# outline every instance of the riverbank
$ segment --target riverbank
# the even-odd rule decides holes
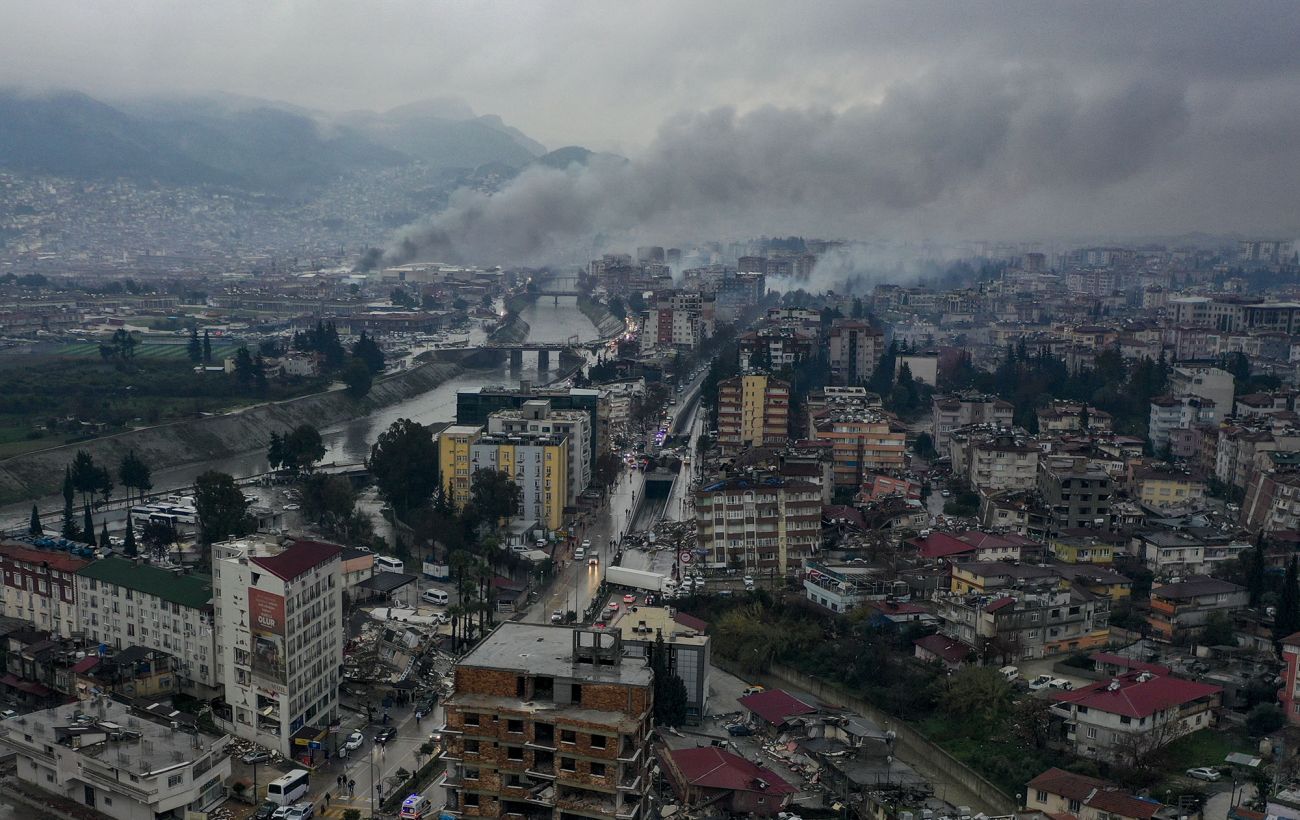
[[[601,339],[609,339],[622,335],[626,330],[626,322],[618,318],[609,312],[606,305],[587,296],[579,296],[577,300],[577,307],[596,327]]]
[[[65,468],[79,449],[88,451],[98,463],[115,467],[126,453],[133,451],[156,472],[221,458],[269,444],[271,432],[281,432],[307,422],[319,428],[361,416],[420,395],[463,371],[459,365],[446,362],[432,362],[377,380],[366,397],[355,400],[339,389],[274,403],[262,404],[223,415],[186,420],[19,455],[0,461],[0,504],[11,504],[58,493]]]

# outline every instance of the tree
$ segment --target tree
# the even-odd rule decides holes
[[[126,557],[132,558],[136,557],[138,553],[138,549],[135,537],[133,523],[131,518],[128,514],[123,541],[123,552]]]
[[[1265,591],[1266,579],[1266,559],[1263,533],[1257,538],[1255,548],[1249,552],[1250,557],[1247,572],[1246,585],[1249,591],[1251,607],[1258,607]]]
[[[118,468],[118,476],[122,486],[137,492],[141,497],[152,488],[151,471],[147,464],[142,460],[131,449],[122,459]]]
[[[191,362],[196,365],[200,364],[203,360],[202,345],[198,336],[196,327],[191,327],[189,340],[187,346],[187,350],[188,356]]]
[[[295,476],[302,472],[309,472],[327,454],[320,432],[311,424],[303,424],[283,434],[272,433],[267,453],[268,462],[273,469],[285,469]]]
[[[204,364],[211,364],[212,360],[212,348],[208,330],[205,329],[202,339],[202,356]]]
[[[401,518],[429,499],[439,484],[438,470],[438,447],[429,428],[408,419],[399,419],[384,432],[373,446],[366,465],[381,494]]]
[[[82,534],[84,543],[92,546],[96,546],[94,526],[89,504],[85,504],[83,508],[84,515],[83,520]]]
[[[1205,627],[1200,637],[1200,643],[1207,646],[1237,646],[1236,631],[1231,616],[1222,610],[1218,610],[1211,613],[1207,619]]]
[[[107,548],[112,544],[109,535],[107,527],[107,520],[101,522],[101,531],[98,543],[100,547]]]
[[[1273,635],[1275,644],[1279,645],[1283,639],[1300,629],[1300,587],[1297,587],[1297,557],[1293,555],[1288,565],[1286,572],[1279,602],[1274,620],[1274,626]]]
[[[924,458],[932,458],[935,454],[935,450],[932,436],[926,432],[921,432],[917,436],[914,442],[913,451]]]
[[[245,535],[250,529],[246,511],[248,503],[232,476],[228,474],[210,470],[197,477],[195,487],[195,506],[198,514],[202,543],[206,545],[229,538]]]
[[[234,359],[234,374],[237,382],[244,387],[252,386],[254,379],[254,362],[249,350],[246,346],[241,346],[236,352]]]
[[[353,357],[362,361],[372,375],[377,375],[382,372],[385,366],[385,355],[373,338],[369,337],[364,330],[352,349]]]
[[[688,705],[688,695],[683,681],[670,667],[669,655],[660,633],[651,649],[651,667],[653,675],[654,699],[654,719],[657,724],[674,727],[682,725],[685,721]]]
[[[995,668],[979,666],[965,666],[939,684],[945,690],[940,700],[944,710],[954,718],[986,726],[994,725],[1008,713],[1013,702],[1013,694],[1006,680]]]
[[[29,535],[36,536],[43,535],[43,531],[37,506],[37,504],[32,505],[29,527]]]
[[[148,555],[157,560],[165,558],[171,546],[178,541],[178,534],[172,526],[164,522],[150,521],[143,526],[141,533],[141,541]]]
[[[65,477],[62,488],[62,492],[64,500],[63,521],[61,533],[64,538],[75,540],[79,535],[74,518],[73,505],[75,494],[75,485],[71,475],[71,467],[66,467],[65,472]]]
[[[509,473],[503,470],[481,469],[474,473],[472,478],[469,503],[473,516],[478,520],[486,523],[493,531],[497,529],[502,519],[508,519],[515,514],[522,501],[522,490]]]
[[[1279,729],[1286,723],[1285,713],[1275,704],[1267,703],[1262,703],[1255,706],[1248,714],[1246,720],[1246,727],[1251,737],[1258,737],[1270,734]]]
[[[360,399],[368,394],[372,386],[373,380],[371,372],[363,361],[352,357],[348,362],[341,375],[346,387],[347,394],[356,399]]]

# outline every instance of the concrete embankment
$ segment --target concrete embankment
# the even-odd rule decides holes
[[[605,304],[581,295],[577,301],[578,307],[596,327],[601,339],[608,339],[623,333],[627,324],[610,313]]]
[[[19,455],[0,462],[0,504],[8,504],[58,493],[66,467],[78,449],[88,451],[99,464],[116,465],[127,452],[133,450],[156,471],[216,459],[268,445],[271,432],[280,432],[306,422],[320,428],[364,415],[431,390],[463,370],[459,365],[448,362],[431,362],[376,381],[367,397],[355,400],[340,389],[276,403],[259,405],[224,415],[182,421]]]

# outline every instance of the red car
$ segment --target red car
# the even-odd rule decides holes
[[[636,596],[632,594],[625,594],[623,597],[623,602],[630,605],[635,604],[636,600]]]

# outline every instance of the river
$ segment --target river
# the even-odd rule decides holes
[[[425,393],[358,418],[324,428],[321,432],[327,451],[323,463],[358,463],[365,459],[377,437],[396,420],[406,418],[425,424],[455,421],[456,395],[460,391],[495,385],[516,386],[521,379],[539,383],[557,377],[558,356],[551,356],[551,370],[539,374],[535,354],[525,354],[522,368],[512,369],[507,362],[495,368],[467,370]],[[529,326],[528,340],[544,342],[564,341],[575,335],[583,342],[599,338],[596,326],[578,309],[575,296],[541,296],[519,314]],[[239,478],[263,472],[267,469],[265,448],[257,448],[218,459],[154,471],[152,478],[156,489],[190,485],[198,475],[208,470],[225,472]],[[5,508],[3,527],[25,526],[30,501]],[[484,333],[477,329],[471,332],[470,345],[483,341]],[[57,502],[45,498],[46,507]]]

